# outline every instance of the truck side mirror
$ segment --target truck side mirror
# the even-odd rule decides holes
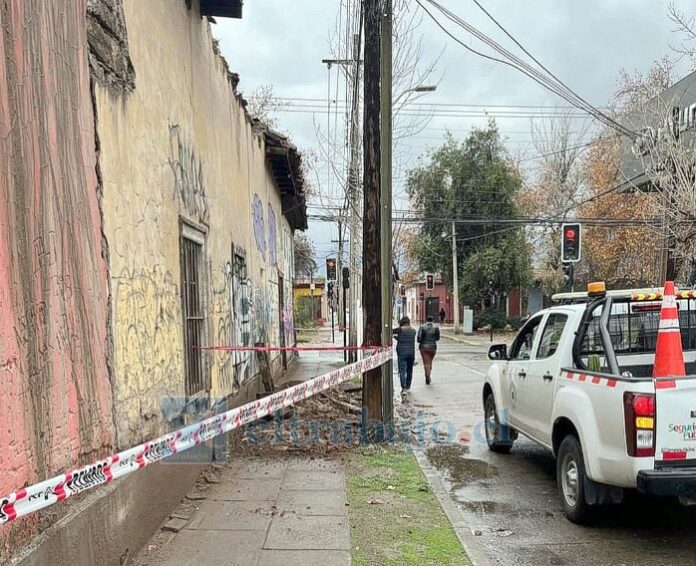
[[[488,358],[491,360],[502,360],[507,359],[507,344],[497,344],[490,346],[488,353]]]

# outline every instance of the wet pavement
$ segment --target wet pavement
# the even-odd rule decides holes
[[[481,388],[488,363],[485,354],[489,343],[480,338],[458,343],[445,341],[435,359],[432,385],[426,388],[421,364],[415,367],[411,406],[421,413],[416,422],[424,442],[425,455],[445,481],[466,523],[492,563],[509,565],[622,564],[638,565],[671,564],[696,564],[696,507],[683,507],[675,501],[645,498],[631,493],[623,505],[603,508],[594,527],[580,527],[565,520],[555,482],[555,461],[550,453],[523,437],[517,440],[509,456],[488,452],[484,439]]]

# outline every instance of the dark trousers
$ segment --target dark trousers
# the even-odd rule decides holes
[[[421,347],[420,350],[423,361],[424,367],[425,377],[431,377],[432,366],[433,360],[436,354],[436,350],[424,348]]]
[[[413,368],[415,359],[415,355],[408,355],[406,356],[398,356],[398,367],[400,380],[402,389],[409,390],[411,386],[413,373]]]

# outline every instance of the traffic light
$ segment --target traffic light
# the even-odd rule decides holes
[[[334,296],[334,287],[335,283],[332,281],[328,281],[327,286],[327,297],[329,301],[333,300]]]
[[[326,261],[326,266],[327,280],[336,280],[336,260],[333,258],[327,258]]]
[[[432,274],[426,274],[426,290],[430,291],[434,290],[435,287],[434,282],[434,275]]]
[[[348,267],[343,267],[342,272],[342,285],[344,289],[346,289],[350,288],[350,271]]]
[[[561,261],[565,263],[576,262],[580,261],[581,255],[581,225],[577,223],[573,224],[562,224],[562,240]]]
[[[400,296],[405,297],[406,295],[406,289],[404,285],[400,285]]]

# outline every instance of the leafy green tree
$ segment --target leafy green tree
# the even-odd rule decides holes
[[[423,222],[412,246],[412,253],[422,271],[441,272],[446,284],[452,285],[452,259],[451,244],[452,220],[456,222],[460,293],[465,301],[473,304],[490,305],[492,295],[498,299],[494,304],[500,304],[502,297],[518,286],[527,284],[530,276],[530,256],[523,226],[464,222],[479,219],[519,219],[518,197],[522,183],[519,173],[509,160],[495,123],[491,121],[486,128],[473,130],[463,142],[457,141],[449,133],[443,146],[429,153],[429,162],[409,172],[407,186],[412,205]]]
[[[296,278],[311,278],[317,269],[317,264],[314,258],[316,253],[315,247],[313,242],[305,233],[299,232],[294,233],[294,266]]]

